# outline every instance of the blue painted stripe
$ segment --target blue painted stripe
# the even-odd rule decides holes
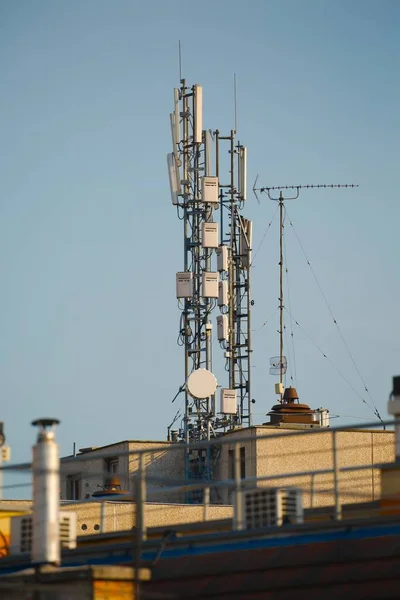
[[[294,536],[290,535],[278,538],[263,538],[219,544],[200,546],[191,545],[185,548],[165,549],[161,556],[164,558],[171,558],[187,556],[200,555],[241,550],[245,550],[303,545],[343,540],[344,541],[398,535],[400,535],[400,525],[398,526],[391,526],[332,532]],[[146,560],[151,560],[156,556],[156,552],[145,552],[142,557]]]
[[[198,546],[195,542],[180,548],[166,548],[162,554],[162,559],[189,556],[196,556],[242,550],[250,550],[267,548],[297,546],[327,542],[356,540],[400,535],[400,525],[392,525],[385,526],[365,527],[361,528],[300,535],[287,534],[281,537],[260,538],[243,540],[234,540],[222,543],[203,544],[205,540],[198,537]],[[93,546],[93,554],[104,553],[100,556],[79,560],[79,547],[77,551],[77,556],[63,562],[63,566],[104,565],[123,564],[132,563],[131,547],[118,549],[111,546],[101,548],[100,546]],[[0,576],[17,572],[32,566],[30,562],[16,566],[0,569]],[[158,551],[144,551],[142,559],[150,561],[157,557]]]

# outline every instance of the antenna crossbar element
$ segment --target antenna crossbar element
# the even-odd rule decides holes
[[[360,187],[356,184],[302,184],[304,185],[277,186],[267,187],[263,187],[256,190],[262,192],[270,190],[296,189],[324,188],[351,188]]]
[[[265,186],[257,188],[256,185],[257,185],[258,175],[257,176],[253,186],[253,192],[258,202],[260,201],[256,192],[262,193],[266,193],[271,200],[280,200],[278,199],[286,200],[297,199],[299,195],[301,189],[334,188],[353,188],[360,187],[356,184],[310,184],[294,185],[272,186]],[[296,195],[292,197],[282,197],[282,190],[296,190]],[[275,198],[271,196],[271,191],[280,191],[280,198]]]

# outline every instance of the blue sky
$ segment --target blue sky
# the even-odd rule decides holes
[[[290,183],[359,183],[357,190],[306,191],[287,209],[359,369],[383,417],[393,377],[400,369],[398,193],[400,73],[400,4],[395,0],[310,0],[170,2],[146,2],[93,0],[58,2],[48,0],[0,2],[0,70],[3,75],[0,96],[1,157],[0,166],[0,371],[1,415],[15,462],[28,459],[34,434],[29,421],[40,416],[56,416],[62,421],[58,433],[62,454],[70,453],[75,440],[79,447],[105,444],[124,439],[162,439],[177,407],[170,402],[182,382],[183,354],[176,344],[179,316],[175,298],[175,273],[183,267],[182,229],[170,204],[165,155],[170,151],[169,113],[172,108],[172,89],[178,82],[177,40],[182,41],[184,77],[204,86],[204,126],[227,132],[233,127],[232,73],[238,74],[238,135],[249,150],[249,189],[257,174],[262,185]],[[277,230],[275,222],[257,253],[253,275],[254,373],[255,420],[262,423],[274,400],[274,378],[266,374],[270,357],[278,353],[277,321],[261,327],[277,306]],[[292,314],[362,396],[363,386],[332,321],[290,227],[286,230]],[[314,406],[327,406],[337,418],[333,423],[351,423],[374,416],[303,334],[294,327],[297,382],[301,400]],[[264,197],[259,206],[250,194],[243,215],[254,220],[254,249],[258,246],[276,207]],[[214,370],[224,386],[222,361],[216,361]]]

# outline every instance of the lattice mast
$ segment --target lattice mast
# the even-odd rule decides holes
[[[218,338],[225,351],[226,366],[229,376],[229,387],[221,392],[221,409],[224,414],[223,420],[230,427],[239,425],[248,426],[252,425],[251,412],[252,403],[251,392],[251,271],[252,234],[252,223],[240,214],[246,198],[247,176],[247,149],[239,143],[235,143],[236,132],[232,129],[229,136],[221,136],[218,130],[214,133],[216,141],[216,171],[220,181],[220,219],[221,245],[219,251],[219,271],[226,267],[221,276],[219,302],[222,314],[218,319]],[[226,142],[229,154],[229,183],[221,183],[220,167],[222,155],[221,142]]]
[[[212,373],[212,334],[211,311],[215,307],[218,294],[218,273],[212,270],[212,253],[218,246],[218,224],[213,221],[213,214],[218,202],[218,180],[209,175],[210,167],[208,134],[202,130],[202,89],[200,85],[187,86],[183,78],[180,87],[174,90],[174,112],[170,115],[173,147],[173,152],[168,155],[168,160],[172,203],[176,206],[179,218],[183,221],[184,237],[184,259],[183,270],[176,275],[176,295],[182,312],[179,336],[180,342],[184,347],[184,384],[180,389],[185,397],[183,428],[177,435],[186,442],[210,439],[213,418],[215,414],[215,394],[217,383]]]
[[[251,425],[251,245],[252,229],[250,221],[241,216],[241,210],[246,199],[246,148],[235,142],[235,130],[231,131],[229,136],[220,136],[219,131],[202,131],[202,88],[198,84],[189,88],[183,78],[180,87],[174,89],[174,112],[170,114],[173,148],[173,152],[168,155],[168,161],[172,202],[176,207],[184,229],[184,271],[177,273],[177,298],[182,312],[179,337],[180,343],[184,348],[184,382],[178,391],[184,393],[185,403],[182,430],[169,432],[173,439],[182,439],[187,443],[211,438],[220,429],[226,430],[235,425]],[[217,302],[222,314],[217,319],[217,336],[224,350],[229,380],[228,387],[221,389],[221,413],[217,416],[215,397],[217,382],[212,373],[212,332],[211,313]],[[211,146],[215,143],[215,174],[211,173]],[[221,142],[227,142],[228,165],[221,151]],[[214,212],[219,208],[219,224],[214,217]],[[217,255],[217,269],[212,269]]]

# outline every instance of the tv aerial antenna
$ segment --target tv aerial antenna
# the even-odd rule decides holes
[[[288,200],[294,200],[298,198],[302,189],[341,188],[353,188],[360,187],[356,184],[316,184],[294,185],[272,186],[265,186],[257,188],[258,174],[253,186],[253,192],[259,204],[260,202],[258,194],[266,193],[271,201],[278,202],[279,206],[280,222],[280,247],[279,270],[280,282],[279,305],[280,325],[279,323],[280,350],[279,357],[272,357],[271,362],[270,374],[279,374],[281,404],[283,401],[283,381],[287,366],[287,361],[284,355],[284,288],[283,284],[284,266],[283,235],[284,237],[284,202]],[[283,191],[288,190],[290,195],[284,196]],[[279,195],[275,194],[279,191]]]

